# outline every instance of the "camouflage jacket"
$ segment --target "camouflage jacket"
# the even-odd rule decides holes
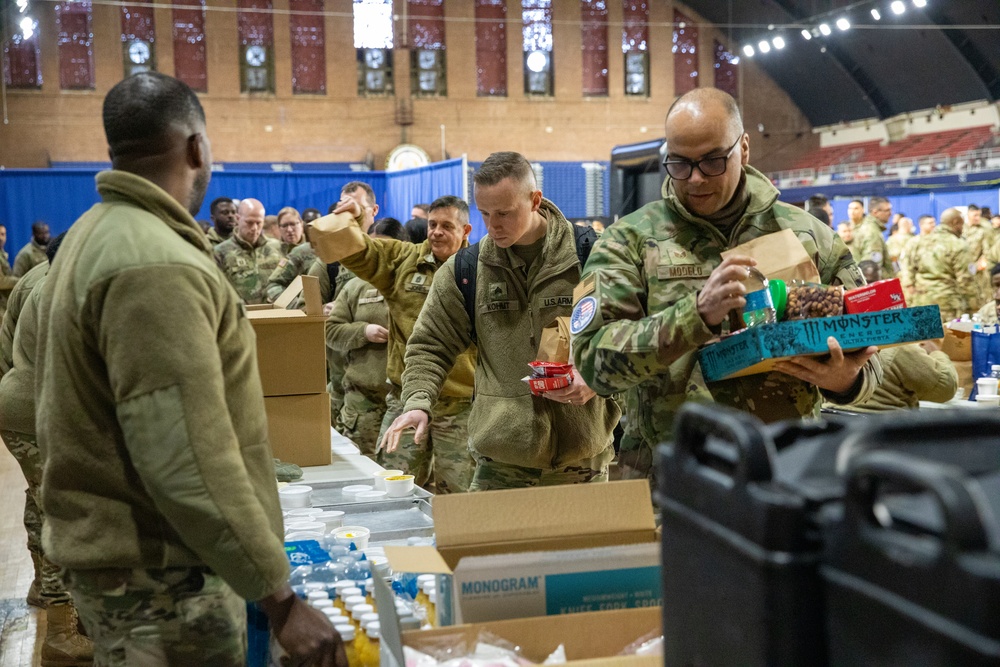
[[[241,298],[248,304],[258,304],[267,303],[265,288],[269,278],[281,259],[280,255],[274,246],[261,234],[253,248],[235,233],[231,238],[215,247],[214,254],[220,268]]]
[[[372,286],[359,278],[354,278],[346,283],[336,296],[333,308],[326,323],[326,339],[328,347],[344,355],[347,361],[343,381],[345,390],[358,391],[371,398],[384,399],[389,387],[386,381],[387,343],[372,343],[366,338],[365,329],[370,324],[388,327],[388,310],[384,297]]]
[[[988,251],[995,241],[995,236],[994,231],[988,223],[981,222],[977,225],[965,225],[963,231],[963,237],[968,244],[972,255],[973,261],[976,261]]]
[[[902,255],[907,244],[916,237],[910,234],[899,234],[892,235],[886,240],[886,244],[891,262],[896,263],[900,262]]]
[[[274,242],[282,258],[288,257],[291,252],[297,248],[306,245],[306,246],[310,245],[304,238],[298,243],[288,243],[284,242],[279,239],[272,239]]]
[[[860,226],[855,229],[852,253],[857,262],[868,260],[873,261],[881,267],[882,279],[890,279],[896,274],[890,256],[890,252],[882,235],[885,229],[884,225],[877,219],[868,214],[863,220]]]
[[[27,244],[17,253],[13,267],[13,275],[16,277],[21,277],[36,265],[47,262],[47,257],[45,247],[32,240]]]
[[[974,277],[975,268],[969,246],[964,240],[944,226],[939,226],[922,242],[912,247],[907,262],[907,271],[913,286],[912,306],[940,305],[943,320],[951,320],[969,310],[970,304],[977,299],[977,289]]]
[[[232,237],[232,231],[228,236],[224,236],[219,233],[216,227],[212,226],[208,231],[206,235],[211,245],[216,246],[222,243]]]
[[[303,243],[295,247],[279,261],[276,267],[269,277],[266,288],[267,300],[272,303],[291,283],[296,277],[307,272],[316,256],[315,251],[309,243]]]
[[[915,343],[887,348],[879,353],[883,371],[883,380],[869,400],[860,404],[852,405],[851,409],[863,412],[882,412],[892,410],[917,408],[920,401],[944,403],[954,398],[958,385],[958,376],[955,366],[944,352],[936,351],[929,353]]]
[[[761,172],[747,166],[747,186],[752,197],[744,215],[725,236],[717,227],[688,213],[663,184],[664,199],[649,204],[610,226],[595,245],[585,268],[574,314],[575,319],[583,296],[594,298],[594,312],[589,322],[576,322],[572,345],[575,364],[589,386],[603,396],[626,391],[626,434],[653,446],[672,437],[674,414],[686,400],[717,401],[753,413],[766,421],[817,415],[820,407],[820,391],[814,386],[777,372],[706,384],[697,361],[697,349],[716,337],[697,312],[696,297],[711,273],[721,262],[721,252],[760,236],[791,228],[819,268],[823,283],[857,287],[865,283],[844,242],[830,229],[799,208],[776,201],[779,193]],[[854,397],[830,397],[841,403],[867,400],[881,376],[877,356],[863,369],[860,389]]]

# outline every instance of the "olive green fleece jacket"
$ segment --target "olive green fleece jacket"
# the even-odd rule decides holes
[[[13,342],[17,324],[24,305],[34,287],[48,271],[48,262],[31,268],[19,281],[10,294],[0,330],[0,376],[4,375],[11,369],[13,361]]]
[[[36,435],[36,418],[34,389],[35,381],[38,323],[42,290],[49,267],[47,262],[32,268],[24,278],[41,269],[41,276],[23,304],[18,319],[12,346],[12,367],[0,380],[0,430],[32,435]]]
[[[612,433],[621,413],[615,401],[596,396],[584,405],[568,405],[532,395],[523,378],[530,374],[529,362],[536,360],[542,329],[559,317],[571,315],[573,291],[579,280],[580,270],[572,227],[556,206],[544,198],[539,212],[548,220],[542,250],[525,277],[523,261],[509,249],[498,248],[490,237],[482,238],[477,271],[476,324],[478,351],[475,380],[475,396],[469,420],[470,448],[476,453],[502,463],[537,469],[552,469],[598,455],[612,445]],[[421,409],[433,416],[431,408],[454,361],[472,343],[469,318],[454,275],[454,257],[441,267],[407,345],[402,393],[405,410]]]
[[[283,546],[282,523],[255,348],[255,337],[241,301],[214,261],[209,242],[189,213],[162,189],[141,177],[118,170],[97,174],[97,190],[103,199],[73,224],[41,292],[36,393],[39,443],[45,458],[41,502],[46,519],[41,540],[51,561],[71,570],[208,566],[244,598],[257,601],[287,584],[289,569]]]
[[[434,256],[428,240],[418,245],[391,239],[374,239],[363,233],[359,226],[356,237],[365,244],[365,249],[341,260],[341,264],[375,287],[385,296],[389,311],[389,326],[387,374],[390,381],[401,387],[405,364],[404,359],[411,334],[442,264]],[[440,388],[440,396],[452,398],[468,398],[472,397],[476,363],[476,347],[464,348],[456,358],[450,372]],[[453,274],[449,279],[454,284]]]
[[[850,409],[865,412],[880,412],[892,410],[917,408],[920,401],[944,403],[954,398],[958,387],[958,377],[956,368],[948,356],[940,350],[928,353],[916,343],[882,349],[879,354],[885,379],[875,389],[871,398],[859,404],[851,405]]]
[[[365,330],[369,324],[388,327],[388,312],[383,295],[375,288],[359,278],[355,277],[345,284],[336,296],[333,308],[327,320],[325,329],[327,346],[345,356],[346,362],[343,384],[345,390],[359,391],[367,396],[384,400],[389,388],[386,381],[387,343],[373,343],[366,338]]]

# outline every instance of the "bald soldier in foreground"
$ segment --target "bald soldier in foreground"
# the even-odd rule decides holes
[[[667,174],[661,200],[649,204],[607,228],[590,255],[577,291],[572,323],[574,361],[585,382],[602,396],[627,391],[625,433],[619,458],[625,477],[650,476],[654,446],[672,438],[674,414],[686,400],[715,401],[746,410],[767,421],[818,415],[822,396],[839,405],[868,399],[881,376],[874,346],[846,355],[833,337],[828,338],[829,356],[796,358],[777,364],[774,372],[707,384],[697,362],[697,348],[726,332],[730,311],[743,311],[747,290],[744,282],[756,260],[744,255],[721,260],[721,252],[760,236],[791,228],[817,266],[823,282],[853,288],[865,283],[845,243],[828,227],[798,208],[777,201],[779,193],[765,176],[749,165],[749,140],[734,98],[716,89],[698,89],[677,99],[666,117]]]
[[[40,301],[36,384],[38,437],[44,460],[42,483],[43,545],[51,560],[65,569],[64,579],[93,643],[96,664],[110,667],[177,665],[243,667],[246,663],[246,600],[257,600],[275,636],[296,664],[348,667],[339,636],[325,616],[296,596],[289,586],[281,516],[252,329],[242,303],[213,260],[211,244],[192,216],[199,210],[211,176],[211,148],[199,99],[187,85],[160,73],[131,75],[112,88],[104,100],[103,117],[113,169],[96,176],[101,200],[74,223],[45,282]]]

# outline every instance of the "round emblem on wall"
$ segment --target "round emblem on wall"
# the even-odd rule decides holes
[[[429,156],[423,149],[418,146],[410,144],[401,144],[392,150],[389,154],[386,160],[386,171],[394,171],[417,168],[429,165],[431,161]]]

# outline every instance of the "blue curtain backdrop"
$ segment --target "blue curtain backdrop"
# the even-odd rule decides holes
[[[364,181],[373,187],[380,209],[378,217],[392,216],[405,223],[414,204],[428,202],[447,193],[463,197],[466,174],[461,158],[418,169],[399,172],[311,171],[278,172],[263,170],[227,170],[214,172],[201,210],[195,218],[207,220],[210,201],[221,196],[240,199],[250,197],[260,199],[268,212],[275,213],[283,206],[294,206],[300,210],[311,207],[326,213],[330,205],[338,201],[342,186],[354,180]],[[0,222],[7,225],[7,250],[12,261],[18,250],[31,240],[31,223],[40,219],[50,225],[53,236],[67,229],[84,212],[99,201],[93,178],[104,165],[96,163],[83,167],[22,170],[16,169],[0,170]],[[473,236],[476,241],[484,232],[480,217],[478,227],[474,223]]]

